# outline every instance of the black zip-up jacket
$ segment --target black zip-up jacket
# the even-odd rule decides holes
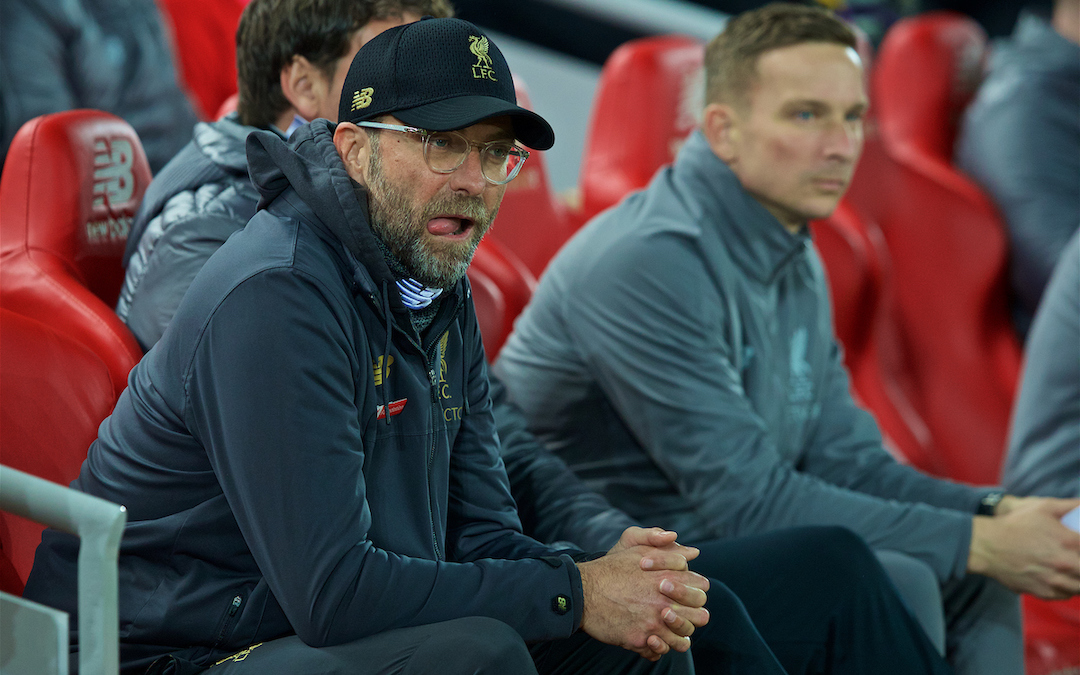
[[[416,334],[367,223],[367,211],[332,144],[333,125],[321,119],[299,130],[290,145],[268,132],[254,132],[247,142],[252,176],[261,193],[260,212],[213,256],[196,278],[161,340],[134,370],[112,416],[106,420],[73,487],[128,506],[129,515],[120,555],[121,669],[136,673],[167,653],[187,666],[206,666],[248,645],[293,633],[315,647],[343,643],[384,630],[470,616],[489,616],[509,623],[528,641],[568,636],[581,624],[581,579],[572,558],[523,536],[497,446],[483,348],[466,281],[444,293],[442,307],[423,337]],[[25,596],[59,606],[75,614],[76,549],[72,537],[47,530]]]

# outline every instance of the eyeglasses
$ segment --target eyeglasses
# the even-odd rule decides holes
[[[452,173],[464,163],[472,147],[476,147],[480,155],[481,174],[488,182],[497,185],[503,185],[516,178],[530,152],[511,142],[498,140],[485,143],[474,143],[456,131],[431,131],[409,126],[364,121],[354,123],[358,126],[419,135],[423,142],[423,152],[426,163],[432,171],[442,174]]]

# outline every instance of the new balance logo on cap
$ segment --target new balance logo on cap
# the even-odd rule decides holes
[[[373,88],[368,87],[353,93],[352,104],[351,110],[354,111],[368,107],[372,102],[372,96],[374,92]]]

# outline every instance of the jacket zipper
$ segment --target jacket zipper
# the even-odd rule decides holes
[[[439,420],[436,415],[436,408],[442,411],[442,405],[438,395],[438,377],[431,365],[439,340],[433,340],[431,351],[425,351],[420,343],[408,332],[400,328],[394,321],[386,328],[392,331],[397,330],[401,331],[408,341],[423,357],[429,378],[431,399],[432,400],[431,415],[432,443],[428,454],[426,470],[426,481],[430,501],[431,489],[431,474],[437,446]],[[439,330],[433,331],[429,328],[428,335],[440,335],[448,329],[460,311],[464,303],[463,299],[459,298],[456,306],[449,312],[441,311],[440,314],[446,316],[445,320],[438,325]],[[433,547],[437,560],[443,560],[441,548],[438,542],[437,531],[434,513],[429,506],[429,521]],[[370,298],[373,305],[377,305],[376,296],[371,293]],[[462,383],[463,391],[463,396],[468,395],[464,391],[464,383]],[[442,318],[438,315],[436,319]]]
[[[433,339],[428,352],[416,344],[424,358],[429,377],[431,401],[431,418],[432,440],[427,460],[426,475],[430,501],[431,489],[431,477],[438,441],[438,431],[440,423],[438,415],[442,410],[442,404],[438,392],[438,376],[431,363],[439,361],[438,347],[439,339]],[[440,336],[448,329],[459,312],[463,303],[459,298],[457,305],[450,311],[445,314],[448,319],[439,324],[436,330],[428,329],[428,336]],[[429,506],[429,520],[433,545],[437,560],[442,560],[443,556],[438,540],[434,513]],[[432,327],[436,326],[433,321]]]
[[[425,360],[428,360],[428,371],[432,404],[431,409],[432,421],[432,440],[427,460],[426,471],[427,483],[430,501],[431,489],[431,476],[437,444],[437,436],[438,420],[436,416],[436,404],[441,410],[441,403],[438,398],[437,391],[438,378],[434,370],[430,365],[430,361],[425,355]],[[429,506],[429,518],[432,540],[437,560],[443,560],[437,536],[437,531],[434,513]]]
[[[217,648],[225,639],[234,617],[244,601],[240,595],[235,595],[225,617],[222,627],[212,648]]]

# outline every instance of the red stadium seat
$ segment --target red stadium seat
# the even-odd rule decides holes
[[[811,222],[815,245],[826,268],[834,313],[834,325],[838,339],[844,348],[845,364],[851,376],[853,396],[875,416],[888,448],[901,460],[930,473],[942,475],[946,469],[932,447],[932,440],[922,415],[917,408],[915,391],[905,353],[900,341],[890,294],[891,274],[887,251],[879,231],[866,224],[850,203],[842,201],[828,219]]]
[[[223,101],[217,111],[214,119],[219,119],[237,110],[239,95],[238,93],[234,93]]]
[[[1066,601],[1048,601],[1025,595],[1022,600],[1024,623],[1026,675],[1069,675],[1080,671],[1080,597],[1074,597]]]
[[[174,47],[173,51],[179,77],[202,119],[210,121],[226,99],[237,91],[236,40],[235,36],[241,14],[248,0],[208,0],[200,2],[189,0],[159,0],[163,20],[171,29]]]
[[[582,224],[601,211],[617,203],[629,192],[644,187],[660,167],[673,161],[685,138],[698,126],[703,97],[703,74],[704,46],[693,38],[675,35],[642,38],[626,42],[613,52],[604,65],[599,79],[584,151],[580,177],[582,210],[575,218]]]
[[[564,206],[557,198],[550,184],[543,152],[532,150],[519,175],[508,185],[495,223],[487,237],[496,241],[506,250],[512,253],[526,266],[533,276],[539,277],[549,261],[573,232]],[[515,86],[519,104],[531,109],[529,98],[523,83],[515,77]]]
[[[865,351],[870,332],[870,324],[879,302],[881,278],[880,260],[851,206],[842,201],[830,217],[809,223],[814,243],[826,269],[832,306],[835,334],[845,349],[848,359]]]
[[[118,393],[124,388],[128,371],[141,357],[143,351],[113,310],[124,275],[121,260],[131,222],[151,176],[140,141],[131,126],[116,116],[95,110],[75,110],[40,116],[24,124],[10,146],[0,184],[0,306],[42,322],[90,347],[109,367]]]
[[[0,421],[0,445],[5,465],[66,486],[76,478],[89,446],[96,437],[99,424],[110,413],[116,398],[116,388],[106,365],[89,348],[39,322],[0,307]],[[32,565],[43,525],[0,511],[0,590],[20,595]]]
[[[847,198],[884,235],[892,267],[890,296],[921,411],[932,436],[934,451],[940,458],[940,472],[950,478],[980,484],[997,483],[1005,445],[1007,428],[1019,370],[1021,351],[1008,317],[1005,284],[1006,241],[1001,220],[985,195],[951,164],[951,150],[961,109],[969,101],[981,70],[987,38],[972,20],[956,13],[933,12],[897,22],[886,36],[877,55],[871,82],[876,125],[868,124],[866,145]]]
[[[472,291],[472,295],[488,361],[493,362],[512,330],[514,321],[527,304],[536,285],[536,279],[515,255],[490,238],[484,238],[479,246],[467,273]]]

